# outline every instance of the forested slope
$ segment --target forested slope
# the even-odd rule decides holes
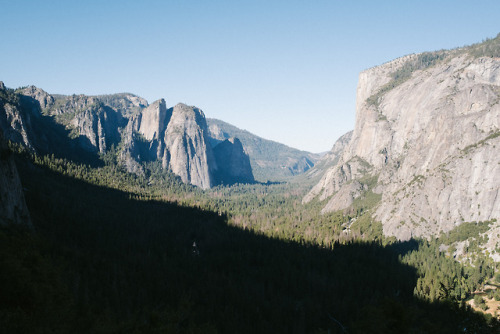
[[[444,296],[427,301],[413,296],[419,277],[414,263],[404,264],[399,257],[419,250],[419,243],[395,243],[389,246],[373,242],[352,241],[342,244],[334,242],[322,247],[311,241],[289,241],[267,236],[268,231],[244,230],[231,224],[231,218],[213,211],[151,199],[146,191],[126,192],[89,183],[93,169],[80,180],[68,175],[79,169],[64,168],[51,158],[41,159],[35,164],[25,157],[17,156],[18,164],[27,202],[36,232],[10,227],[1,229],[1,292],[0,315],[4,331],[11,333],[80,332],[112,332],[147,333],[165,332],[194,333],[274,333],[278,332],[383,333],[424,332],[455,333],[464,329],[468,332],[496,333],[499,328],[496,322],[487,323],[481,315],[475,314]],[[140,180],[130,179],[127,183],[140,189]],[[111,179],[100,181],[111,183]]]
[[[319,155],[292,148],[280,143],[262,138],[251,133],[245,130],[240,129],[230,124],[220,120],[208,118],[207,121],[208,127],[214,146],[219,142],[232,137],[237,137],[241,142],[246,152],[249,156],[253,172],[256,180],[261,182],[289,180],[291,177],[302,174],[312,168],[319,159]]]

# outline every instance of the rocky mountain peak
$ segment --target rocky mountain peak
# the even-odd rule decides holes
[[[140,124],[139,131],[147,140],[160,139],[160,137],[164,132],[168,123],[170,120],[171,113],[170,112],[167,118],[167,111],[166,104],[164,99],[161,99],[154,102],[142,111]]]
[[[167,109],[165,99],[159,99],[149,105],[146,100],[129,93],[96,96],[76,95],[51,95],[36,87],[32,86],[1,95],[0,114],[0,129],[4,130],[9,140],[21,143],[38,153],[58,153],[58,155],[86,162],[95,162],[101,154],[107,153],[111,147],[120,148],[119,159],[130,172],[144,175],[144,162],[160,162],[162,167],[178,175],[183,181],[205,189],[222,182],[229,182],[227,177],[231,178],[231,182],[253,182],[253,175],[241,143],[236,138],[228,141],[232,148],[226,152],[234,158],[228,159],[220,157],[221,165],[225,168],[224,181],[219,180],[218,165],[209,139],[206,118],[201,109],[181,103]],[[227,165],[228,161],[233,161],[231,166]]]
[[[150,104],[143,98],[133,94],[129,93],[119,93],[117,94],[100,95],[96,97],[105,104],[109,106],[114,109],[125,117],[130,117],[139,113]]]
[[[51,115],[74,114],[81,112],[93,107],[101,107],[105,105],[95,96],[77,95],[73,95],[67,96],[59,95],[57,98],[57,103],[54,103],[50,109],[48,110]]]
[[[200,109],[196,107],[187,105],[182,103],[179,103],[172,108],[172,115],[175,115],[175,119],[179,120],[184,120],[189,122],[193,122],[197,124],[207,133],[207,124],[204,112]]]
[[[36,100],[39,104],[41,109],[43,110],[49,108],[54,105],[55,101],[54,97],[49,94],[43,90],[34,86],[30,86],[21,90],[21,94],[25,96],[28,96]]]
[[[178,104],[171,109],[171,117],[165,132],[165,142],[166,152],[163,154],[162,161],[163,166],[169,168],[185,182],[193,184],[205,189],[215,185],[214,173],[217,169],[217,165],[213,153],[208,137],[207,124],[204,114],[200,109],[182,104]]]
[[[171,171],[182,178],[183,182],[192,184],[205,189],[217,184],[216,172],[218,168],[208,136],[207,125],[203,111],[198,108],[179,103],[172,108],[166,109],[165,101],[161,99],[153,103],[136,116],[131,119],[124,133],[124,153],[120,156],[130,172],[140,172],[140,161],[160,161],[163,168]],[[134,134],[139,134],[141,138]]]

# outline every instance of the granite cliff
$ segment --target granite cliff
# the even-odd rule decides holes
[[[332,148],[332,149],[325,154],[315,163],[314,167],[308,170],[304,175],[307,179],[319,181],[319,180],[326,171],[337,164],[345,148],[349,143],[352,137],[353,131],[349,131],[337,139]]]
[[[0,129],[0,225],[20,224],[32,227],[29,213],[25,202],[23,188],[21,184],[14,160],[10,150],[4,140],[2,131]],[[2,85],[0,85],[0,94],[3,89]]]
[[[219,167],[217,175],[218,182],[224,184],[228,185],[236,183],[254,183],[254,178],[249,157],[244,150],[242,144],[238,138],[233,137],[223,141],[214,147],[214,155]]]
[[[181,104],[167,109],[165,101],[161,99],[149,105],[146,100],[129,93],[98,96],[72,95],[73,96],[51,95],[39,88],[32,86],[15,90],[5,88],[2,83],[4,93],[1,97],[0,122],[0,129],[4,131],[6,139],[23,145],[30,150],[39,154],[52,154],[86,163],[98,164],[101,156],[108,153],[117,154],[119,162],[123,164],[129,172],[144,175],[144,164],[150,162],[160,162],[163,169],[168,170],[179,176],[183,182],[195,185],[205,189],[221,183],[254,182],[251,166],[240,142],[233,139],[230,149],[220,149],[216,160],[203,111],[198,108]]]
[[[302,174],[310,170],[320,158],[319,155],[295,149],[280,143],[265,139],[220,120],[207,118],[210,140],[213,146],[231,138],[236,137],[240,140],[244,150],[249,157],[252,170],[256,180],[261,182],[274,181],[283,181],[288,180],[295,176]]]
[[[328,200],[323,212],[346,209],[354,199],[369,191],[381,194],[381,200],[371,213],[375,220],[382,222],[384,234],[402,239],[418,236],[426,237],[450,230],[463,222],[484,221],[500,217],[500,35],[493,39],[465,48],[406,56],[362,72],[359,77],[356,106],[356,122],[350,143],[345,146],[337,163],[327,171],[304,199],[305,203],[313,199]],[[377,177],[376,186],[372,186],[366,181]]]
[[[217,165],[207,135],[207,127],[204,114],[200,109],[182,104],[178,104],[172,108],[167,109],[165,101],[161,99],[153,103],[131,119],[125,131],[124,148],[122,159],[130,172],[136,172],[139,161],[161,161],[162,167],[167,168],[180,177],[186,183],[190,183],[205,189],[215,185],[215,174],[217,170]]]

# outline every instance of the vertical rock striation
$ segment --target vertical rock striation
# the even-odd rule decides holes
[[[218,167],[218,171],[217,175],[218,183],[222,183],[228,185],[240,182],[241,183],[251,183],[255,182],[250,164],[250,160],[248,156],[244,151],[242,144],[238,138],[229,138],[220,143],[214,148],[214,152]]]
[[[213,152],[208,140],[207,126],[204,114],[200,109],[182,104],[178,104],[171,109],[171,117],[164,135],[165,148],[162,158],[162,164],[164,168],[170,168],[175,174],[179,175],[184,182],[193,184],[205,189],[212,187],[215,183],[214,177],[213,173],[217,170],[217,165],[214,157]]]
[[[500,217],[500,57],[475,55],[468,48],[457,50],[406,56],[380,66],[362,72],[359,77],[356,107],[356,122],[352,137],[337,164],[328,170],[304,200],[308,201],[315,197],[323,199],[330,198],[340,191],[344,194],[357,193],[360,188],[343,190],[344,187],[352,187],[351,183],[369,175],[378,176],[378,185],[375,190],[382,194],[382,199],[372,216],[382,222],[385,234],[407,239],[413,236],[431,236],[443,231],[449,231],[461,222],[487,220]],[[341,209],[343,206],[330,203],[326,209]]]
[[[205,189],[209,188],[216,184],[214,173],[217,171],[217,165],[207,135],[207,127],[204,114],[200,109],[182,104],[179,104],[167,110],[165,101],[161,99],[153,103],[130,121],[125,132],[124,146],[125,154],[122,154],[122,159],[130,172],[137,172],[140,161],[161,161],[162,167],[170,170],[181,178],[183,182],[192,184]]]
[[[114,144],[117,145],[120,139],[119,128],[121,121],[121,116],[111,108],[103,105],[104,104],[98,102],[76,113],[70,123],[71,127],[77,132],[82,147],[90,151],[96,151],[100,153],[106,153],[109,148]]]
[[[120,151],[113,150],[129,172],[144,175],[144,162],[159,162],[164,170],[168,170],[179,176],[183,182],[207,189],[221,182],[253,182],[252,171],[240,141],[232,140],[232,148],[226,152],[232,156],[219,157],[225,173],[218,173],[218,167],[208,135],[207,123],[203,111],[195,107],[179,104],[167,110],[165,100],[161,99],[149,105],[144,99],[128,93],[98,96],[73,95],[69,96],[57,95],[53,96],[38,88],[32,86],[14,91],[6,89],[2,83],[0,93],[0,129],[4,131],[7,139],[20,143],[34,152],[42,154],[54,153],[58,156],[77,160],[86,163],[98,161],[99,155],[108,153],[113,146]]]

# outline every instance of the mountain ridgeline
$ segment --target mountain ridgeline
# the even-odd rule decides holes
[[[491,226],[486,235],[490,240],[487,249],[490,253],[499,248],[498,224],[493,221],[500,217],[500,34],[497,37],[472,46],[451,50],[408,55],[362,72],[359,76],[356,106],[356,121],[352,137],[339,156],[338,161],[323,174],[322,178],[304,198],[304,204],[316,199],[323,201],[323,213],[347,209],[356,201],[370,196],[377,199],[377,203],[367,214],[374,220],[382,223],[384,235],[406,240],[412,237],[429,237],[448,232],[464,222],[491,221]]]
[[[147,171],[146,164],[155,164],[179,176],[184,182],[206,189],[219,184],[250,183],[255,182],[248,157],[238,139],[233,138],[221,143],[222,147],[215,150],[214,143],[210,140],[204,113],[198,108],[181,104],[167,109],[165,101],[161,99],[149,105],[146,100],[132,94],[123,94],[96,96],[75,95],[69,96],[51,95],[36,87],[32,86],[15,90],[5,88],[2,83],[0,106],[0,127],[3,131],[7,140],[18,143],[39,154],[52,154],[89,164],[100,164],[99,157],[110,154],[130,172],[143,176]]]
[[[181,104],[168,108],[163,98],[152,103],[130,93],[97,96],[53,95],[33,86],[10,90],[0,82],[0,278],[0,317],[4,333],[472,333],[499,333],[500,269],[500,157],[500,37],[466,48],[403,57],[361,73],[358,87],[355,129],[338,138],[331,151],[321,158],[258,137],[218,120],[206,119],[201,109]],[[470,303],[489,312],[486,316],[471,310]]]
[[[236,137],[240,140],[246,152],[249,156],[252,170],[256,179],[261,182],[272,181],[284,181],[289,180],[293,177],[304,173],[311,169],[319,159],[319,155],[295,149],[279,143],[256,136],[245,130],[240,129],[232,125],[220,120],[208,118],[207,121],[210,139],[212,143],[216,145],[220,142],[231,138]]]

